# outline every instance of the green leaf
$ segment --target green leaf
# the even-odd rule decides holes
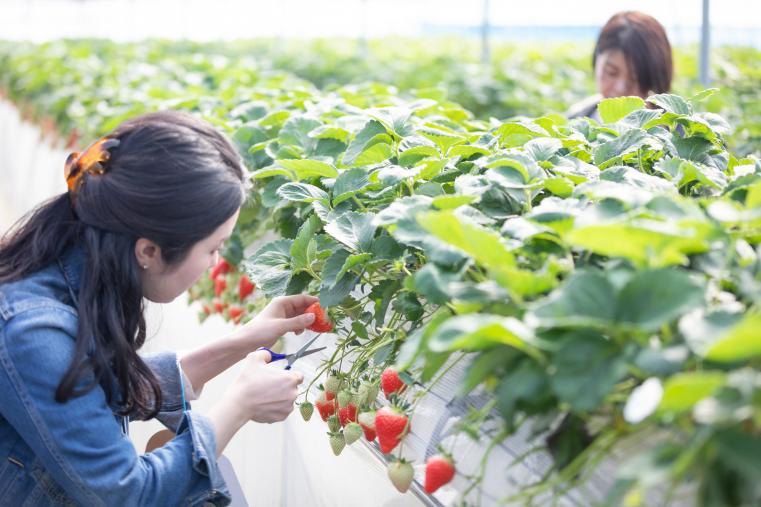
[[[351,254],[345,250],[341,249],[333,253],[327,260],[323,269],[322,276],[322,283],[319,296],[321,305],[326,307],[335,306],[341,304],[351,293],[359,279],[359,277],[343,269],[347,262]]]
[[[333,165],[323,162],[315,160],[299,159],[278,159],[275,162],[282,167],[293,172],[298,180],[315,177],[321,177],[332,178],[338,176],[338,171]]]
[[[657,267],[687,263],[687,254],[703,252],[708,250],[707,240],[711,231],[709,224],[690,223],[681,228],[676,224],[644,220],[639,220],[631,223],[618,222],[580,227],[570,231],[564,238],[570,245],[581,247],[601,255],[626,258],[638,265]]]
[[[509,122],[504,123],[497,129],[496,134],[500,140],[500,144],[505,147],[512,147],[521,146],[530,140],[536,137],[548,137],[549,133],[539,126],[533,123],[525,121]]]
[[[424,213],[418,216],[418,221],[423,228],[441,240],[465,252],[486,268],[498,270],[505,265],[514,265],[514,260],[512,254],[505,245],[499,235],[481,227],[465,219],[460,218],[450,211]]]
[[[453,209],[474,202],[477,197],[470,195],[464,195],[448,194],[439,196],[433,198],[432,205],[438,209],[444,210],[449,209]]]
[[[603,272],[591,270],[578,270],[568,280],[546,298],[533,305],[533,313],[543,326],[596,327],[603,328],[611,324],[615,317],[615,303],[617,298],[616,289]]]
[[[284,176],[289,179],[293,180],[295,176],[293,172],[287,169],[278,167],[268,166],[270,167],[265,167],[252,172],[252,179],[260,179],[267,178],[273,176]]]
[[[656,413],[677,413],[689,410],[699,401],[713,394],[725,381],[725,375],[717,371],[705,371],[701,372],[687,372],[674,375],[665,382],[663,396]]]
[[[374,214],[370,213],[361,213],[352,211],[342,214],[337,218],[328,222],[324,228],[326,232],[339,241],[355,251],[365,252],[369,252],[375,234],[376,228],[373,224]]]
[[[363,264],[373,259],[373,254],[369,253],[363,253],[361,254],[353,254],[348,257],[339,271],[336,276],[336,279],[340,279],[353,268],[358,265]]]
[[[399,353],[396,359],[396,364],[399,370],[405,370],[413,366],[415,362],[423,353],[427,351],[427,344],[430,337],[440,325],[451,317],[451,313],[446,309],[440,308],[432,315],[430,320],[421,328],[419,328],[407,336],[400,348]]]
[[[562,147],[562,143],[559,139],[553,138],[538,138],[527,142],[524,146],[524,149],[528,155],[536,161],[546,161],[553,157]]]
[[[657,331],[662,325],[667,324],[696,306],[703,305],[705,288],[702,284],[697,282],[684,271],[675,269],[661,269],[636,273],[621,290],[616,307],[616,321],[634,326],[644,331]]]
[[[542,359],[542,354],[532,343],[534,339],[533,332],[521,321],[511,317],[506,317],[484,314],[469,314],[451,318],[436,329],[429,341],[429,348],[435,352],[440,352],[464,349],[471,350],[477,350],[490,347],[498,344],[509,345],[535,358]]]
[[[243,268],[257,287],[269,297],[279,296],[284,294],[292,275],[290,268],[292,240],[282,239],[264,245],[243,263]]]
[[[649,138],[649,134],[641,129],[632,129],[626,131],[623,135],[596,147],[594,151],[594,163],[603,169],[618,160],[625,154],[636,152],[638,149],[646,144]]]
[[[356,135],[347,148],[343,156],[342,161],[343,165],[352,165],[360,154],[366,150],[371,145],[370,142],[380,134],[388,134],[385,128],[378,120],[370,120]],[[390,142],[390,137],[386,136]]]
[[[459,144],[465,143],[467,139],[463,136],[453,132],[448,132],[439,128],[427,126],[419,129],[418,133],[423,136],[434,142],[443,153],[447,153],[450,147]]]
[[[370,173],[365,169],[361,168],[352,168],[341,172],[334,184],[332,190],[334,206],[347,199],[349,199],[358,192],[369,186]]]
[[[556,371],[551,377],[551,384],[554,391],[560,399],[569,403],[572,409],[577,412],[589,411],[598,407],[616,384],[625,375],[627,368],[626,360],[618,346],[597,333],[590,331],[577,331],[564,340],[554,359]]]
[[[347,130],[339,127],[327,125],[321,125],[309,133],[309,136],[317,139],[334,139],[344,143],[348,142],[350,134]]]
[[[416,322],[424,315],[424,309],[414,294],[408,291],[404,291],[398,295],[392,304],[393,309],[404,316],[409,321]]]
[[[357,156],[353,163],[359,166],[365,166],[374,165],[389,159],[395,154],[394,149],[392,146],[386,143],[376,143],[364,150]]]
[[[715,341],[709,346],[705,355],[706,359],[719,362],[731,362],[749,360],[761,356],[761,314],[753,312],[745,315],[741,321],[717,337]]]
[[[321,125],[319,121],[313,118],[309,118],[304,116],[293,116],[288,119],[280,130],[278,137],[280,144],[285,145],[292,145],[300,147],[306,154],[311,154],[317,144],[317,140],[309,136],[309,133]]]
[[[321,222],[316,215],[312,215],[301,225],[291,248],[291,266],[294,272],[300,271],[310,267],[313,260],[314,248],[309,248],[310,242],[314,242],[314,236],[321,226]]]
[[[625,117],[633,111],[645,108],[645,102],[641,97],[627,96],[624,97],[619,97],[603,99],[598,106],[598,110],[601,118],[604,123],[614,123]]]
[[[691,115],[693,111],[691,105],[686,100],[679,96],[671,94],[659,94],[648,97],[647,101],[663,109],[668,112],[680,115]]]
[[[286,183],[278,188],[277,194],[281,199],[298,202],[312,202],[316,200],[327,200],[328,194],[321,189],[313,185],[302,183]]]

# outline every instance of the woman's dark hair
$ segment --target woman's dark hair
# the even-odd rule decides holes
[[[664,28],[656,19],[646,14],[635,11],[624,11],[616,14],[610,18],[603,28],[599,36],[594,50],[592,63],[594,68],[599,55],[608,50],[621,50],[626,60],[630,70],[636,77],[640,89],[644,92],[666,93],[670,90],[673,73],[673,68],[671,47]]]
[[[110,403],[114,396],[113,374],[118,384],[121,413],[147,418],[155,416],[161,404],[161,393],[157,379],[137,353],[146,337],[140,268],[134,253],[137,238],[147,238],[159,245],[163,261],[172,267],[181,262],[195,243],[208,236],[232,216],[243,205],[246,194],[246,175],[238,154],[229,141],[209,124],[189,114],[167,111],[140,116],[124,123],[107,137],[120,141],[111,151],[103,174],[84,174],[74,200],[68,192],[44,202],[21,219],[0,241],[0,283],[18,280],[55,262],[70,246],[81,245],[85,258],[78,300],[78,330],[74,357],[54,396],[59,403],[83,394],[101,384]],[[94,379],[78,391],[75,386],[93,375]]]

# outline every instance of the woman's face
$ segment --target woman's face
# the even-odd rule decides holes
[[[195,244],[182,262],[175,266],[167,266],[161,259],[160,254],[148,262],[148,269],[142,270],[143,296],[152,302],[161,303],[168,303],[172,301],[189,288],[209,269],[217,264],[222,246],[232,233],[239,214],[239,210],[208,236]]]
[[[646,91],[642,91],[639,87],[636,75],[633,74],[622,51],[617,49],[610,49],[599,54],[596,60],[595,71],[596,82],[598,91],[604,98],[608,98],[624,96],[638,96],[646,99]]]

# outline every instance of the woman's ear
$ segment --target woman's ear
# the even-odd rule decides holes
[[[135,248],[135,254],[138,264],[142,269],[146,270],[159,268],[163,266],[163,262],[161,256],[161,251],[159,246],[151,240],[144,238],[140,238],[136,241]]]

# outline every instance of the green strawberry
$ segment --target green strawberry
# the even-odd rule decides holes
[[[399,492],[403,493],[407,492],[412,482],[414,475],[414,471],[412,465],[404,459],[396,460],[389,464],[388,469],[388,476],[393,484]]]
[[[363,433],[362,427],[358,423],[354,422],[349,422],[346,426],[344,430],[344,435],[346,442],[346,444],[350,445],[360,438]]]
[[[338,403],[339,408],[346,406],[353,401],[353,397],[351,393],[347,390],[343,390],[338,393],[337,397]]]
[[[346,444],[343,432],[330,432],[328,434],[330,438],[330,445],[333,452],[336,456],[340,455]]]
[[[337,432],[341,427],[340,421],[338,416],[334,414],[328,417],[327,422],[328,427],[331,432]]]
[[[324,388],[327,393],[332,393],[334,397],[336,393],[338,393],[341,386],[341,381],[340,377],[334,374],[329,375],[324,384]],[[332,399],[332,396],[329,396],[328,399]]]
[[[305,421],[309,421],[314,411],[314,406],[310,402],[306,401],[300,405],[300,412],[302,416]]]

